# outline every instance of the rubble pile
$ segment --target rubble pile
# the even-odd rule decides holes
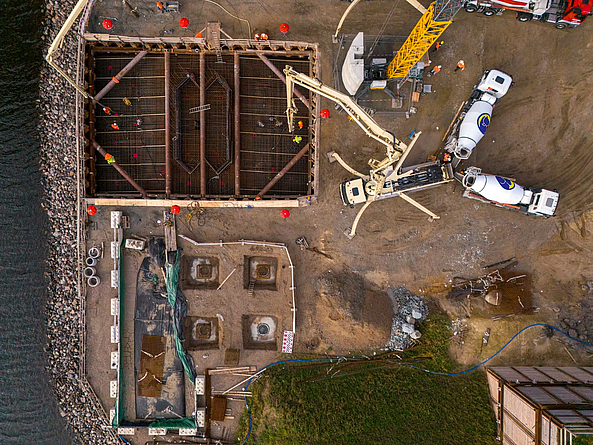
[[[404,287],[398,287],[396,288],[389,288],[387,292],[393,306],[394,317],[392,323],[390,338],[386,346],[387,349],[396,350],[402,350],[412,346],[412,339],[420,339],[421,333],[417,330],[416,323],[425,320],[428,314],[428,308],[423,298],[412,294]]]
[[[82,302],[78,296],[77,281],[77,253],[76,249],[77,229],[77,197],[75,115],[75,89],[45,63],[41,73],[39,106],[40,118],[40,159],[45,191],[43,206],[48,216],[48,256],[45,273],[48,281],[46,316],[48,338],[47,353],[47,366],[58,397],[61,413],[84,443],[101,444],[119,443],[115,435],[105,432],[110,427],[86,379],[80,377],[82,354]],[[43,37],[46,52],[76,2],[71,0],[47,0]],[[77,43],[75,27],[69,33],[60,52],[59,64],[73,79],[76,74]]]

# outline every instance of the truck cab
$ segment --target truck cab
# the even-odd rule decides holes
[[[559,195],[557,192],[544,189],[532,189],[533,196],[527,213],[547,217],[554,216],[558,201]]]
[[[505,95],[513,84],[513,80],[511,76],[499,70],[486,70],[475,88],[475,90],[486,93],[481,95],[480,99],[489,102],[492,106],[499,99]]]
[[[342,201],[344,205],[347,205],[352,207],[358,204],[364,203],[367,199],[365,191],[365,185],[363,179],[359,178],[343,182],[340,186],[340,196]]]

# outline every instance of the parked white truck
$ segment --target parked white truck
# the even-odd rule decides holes
[[[456,173],[456,177],[460,179],[465,189],[463,195],[465,197],[496,205],[497,206],[531,215],[549,217],[554,216],[560,195],[556,192],[544,189],[533,189],[521,186],[512,180],[505,177],[481,173],[481,169],[474,167],[469,167],[462,173]]]
[[[445,151],[450,153],[459,160],[468,159],[476,145],[483,137],[490,123],[493,107],[497,101],[505,95],[513,84],[512,76],[498,70],[487,70],[484,74],[472,92],[469,99],[464,105],[460,115],[452,127],[444,148]]]

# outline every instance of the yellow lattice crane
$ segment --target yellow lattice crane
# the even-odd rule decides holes
[[[465,2],[458,0],[436,0],[426,11],[416,25],[404,43],[388,66],[387,71],[387,79],[405,78],[410,70],[425,54],[452,22],[452,18],[459,11]]]

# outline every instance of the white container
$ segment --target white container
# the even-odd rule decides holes
[[[111,273],[111,287],[114,288],[118,288],[119,286],[119,271],[117,270],[112,270]]]

